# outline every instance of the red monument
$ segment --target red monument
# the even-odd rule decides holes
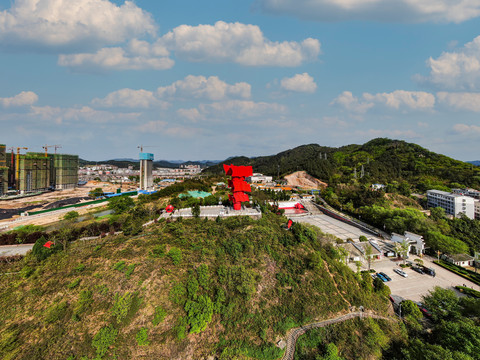
[[[229,195],[229,199],[233,202],[233,206],[234,210],[241,210],[241,203],[244,202],[249,201],[249,198],[246,192],[251,192],[250,184],[246,183],[245,178],[253,175],[253,171],[252,166],[242,166],[228,165],[224,164],[223,166],[226,174],[231,176],[231,180],[228,181],[229,186],[232,190],[232,194]]]

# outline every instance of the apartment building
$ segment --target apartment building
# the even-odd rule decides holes
[[[443,208],[448,215],[452,215],[456,217],[461,217],[459,216],[464,215],[471,219],[475,219],[475,209],[474,204],[475,200],[474,198],[458,194],[437,190],[427,190],[427,199],[428,207],[432,208],[437,207]]]
[[[466,189],[452,189],[452,193],[471,197],[476,199],[480,199],[480,191],[474,189],[468,188],[464,188]]]

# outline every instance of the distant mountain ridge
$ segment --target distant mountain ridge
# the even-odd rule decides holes
[[[212,166],[222,161],[220,160],[204,160],[194,161],[174,160],[170,161],[164,160],[158,160],[153,162],[154,167],[169,168],[178,168],[182,165],[199,165],[203,167]],[[139,160],[130,158],[117,158],[115,159],[100,161],[92,161],[81,159],[79,159],[79,165],[82,166],[102,164],[106,164],[120,167],[121,168],[125,168],[132,165],[134,169],[139,169]]]
[[[347,183],[355,179],[365,183],[373,182],[388,183],[395,181],[406,181],[412,184],[420,184],[427,188],[433,185],[442,185],[467,186],[480,188],[480,168],[472,168],[471,164],[453,159],[444,155],[432,152],[416,144],[384,138],[376,138],[362,145],[352,144],[337,148],[311,144],[299,146],[279,153],[275,155],[249,158],[243,156],[233,157],[207,169],[203,172],[219,174],[223,172],[222,163],[253,166],[255,172],[259,172],[273,176],[282,176],[300,170],[305,170],[309,174],[330,184]]]
[[[476,166],[480,166],[480,160],[476,160],[478,161],[468,161],[466,162],[472,164]]]

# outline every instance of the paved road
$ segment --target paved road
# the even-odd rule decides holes
[[[8,256],[21,255],[26,255],[26,253],[32,249],[34,244],[22,244],[18,245],[10,245],[0,246],[0,257]]]
[[[311,215],[300,217],[295,218],[295,221],[303,223],[307,223],[316,226],[322,230],[322,232],[335,235],[337,237],[345,241],[348,238],[358,241],[359,237],[363,235],[370,239],[381,240],[375,236],[370,233],[326,215],[322,214],[320,215]]]
[[[366,312],[356,312],[319,322],[310,324],[297,328],[291,330],[287,338],[287,343],[286,350],[282,359],[283,360],[293,360],[294,356],[295,348],[298,337],[302,335],[307,331],[314,328],[324,327],[332,324],[341,322],[352,319],[356,317],[368,317],[372,318],[388,320],[393,320],[390,318],[384,317],[374,314]]]

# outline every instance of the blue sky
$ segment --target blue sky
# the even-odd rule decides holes
[[[365,142],[376,137],[402,139],[461,160],[480,160],[480,0],[264,0],[242,1],[138,0],[134,2],[114,0],[0,0],[0,142],[12,146],[26,146],[38,152],[44,144],[62,144],[62,152],[78,154],[84,159],[101,160],[118,157],[137,157],[138,145],[150,146],[157,159],[221,159],[236,155],[256,156],[272,154],[306,143],[334,146]]]

